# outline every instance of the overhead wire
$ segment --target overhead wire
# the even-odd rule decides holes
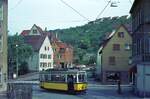
[[[86,17],[83,15],[78,11],[67,3],[65,1],[61,0],[60,0],[61,2],[70,8],[83,18],[87,20],[89,23],[90,20]]]
[[[130,0],[129,1],[132,6],[132,1]]]
[[[96,19],[97,19],[102,15],[105,10],[109,5],[111,2],[111,0],[109,0],[107,4],[101,12],[97,15]]]
[[[19,0],[15,5],[15,6],[9,9],[10,10],[8,11],[13,10],[19,5],[20,5],[23,0]]]

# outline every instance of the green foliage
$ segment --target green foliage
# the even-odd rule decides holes
[[[100,19],[98,19],[82,26],[78,26],[73,28],[64,29],[60,29],[52,31],[52,32],[57,33],[59,38],[63,41],[72,45],[74,48],[75,61],[74,62],[78,64],[79,62],[79,64],[83,63],[84,64],[96,62],[96,54],[99,47],[99,45],[106,33],[112,32],[115,28],[121,24],[129,24],[131,22],[131,18],[127,19],[125,18],[127,17],[123,16],[122,17],[110,19],[108,18],[104,18],[103,21]],[[94,54],[93,58],[95,59],[89,60],[88,59],[88,63],[86,59],[83,59],[83,58],[87,53],[91,53]]]
[[[16,34],[12,36],[8,36],[8,55],[9,65],[12,65],[12,63],[15,63],[13,68],[16,68],[17,63],[19,67],[20,68],[24,68],[22,64],[25,63],[28,58],[32,55],[33,51],[32,47],[24,43],[24,38],[21,36],[17,34]]]
[[[19,71],[19,75],[23,75],[29,72],[28,65],[28,63],[26,62],[22,62],[20,65]]]

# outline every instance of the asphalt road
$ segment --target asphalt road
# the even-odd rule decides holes
[[[122,92],[122,94],[121,95],[117,94],[117,88],[114,86],[90,86],[87,91],[86,93],[82,94],[74,95],[70,95],[66,93],[58,92],[53,92],[45,90],[40,88],[36,85],[34,85],[33,88],[33,99],[143,99],[138,97],[137,97],[131,94],[131,92],[130,92],[128,87],[123,87]]]

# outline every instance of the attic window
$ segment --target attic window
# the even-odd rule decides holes
[[[45,52],[47,49],[45,45],[45,47]]]
[[[37,34],[37,30],[33,30],[33,34]]]
[[[118,37],[120,38],[124,38],[124,32],[118,32]]]

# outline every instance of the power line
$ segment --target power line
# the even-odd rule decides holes
[[[129,1],[132,5],[132,1],[130,0]]]
[[[83,18],[87,20],[87,21],[91,21],[90,20],[79,12],[67,3],[65,1],[61,0],[60,0],[61,2],[70,8]]]
[[[111,2],[111,0],[109,0],[107,4],[101,12],[97,15],[96,19],[98,19],[102,14]]]
[[[14,7],[13,7],[8,10],[13,10],[14,9],[19,5],[20,5],[23,0],[19,0]]]

